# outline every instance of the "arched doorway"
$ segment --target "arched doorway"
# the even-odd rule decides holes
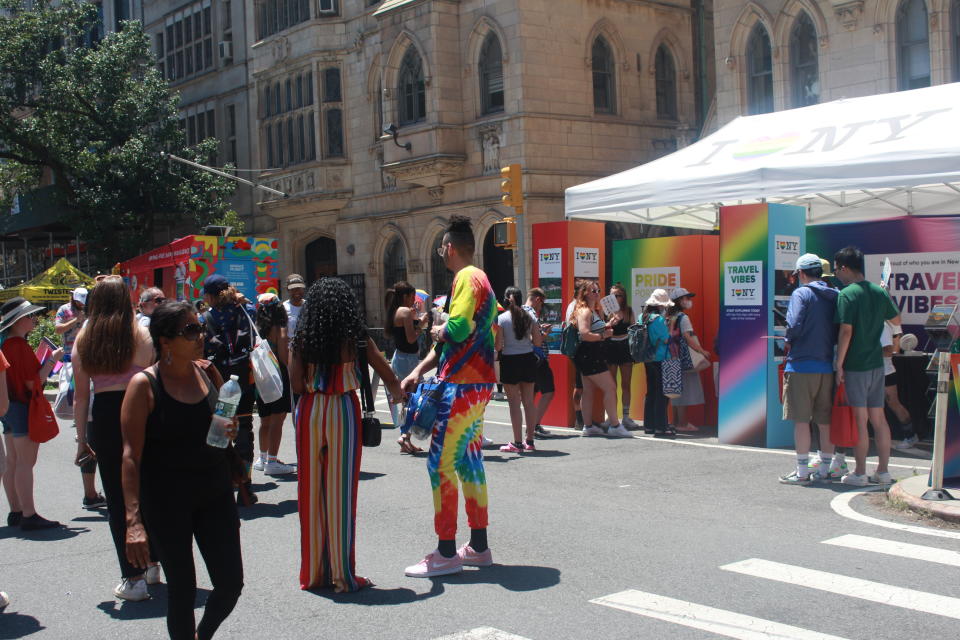
[[[303,275],[307,282],[308,286],[317,280],[323,277],[337,275],[337,258],[336,241],[328,237],[321,237],[308,244],[305,248],[305,267]]]
[[[384,291],[392,286],[399,281],[405,281],[407,277],[406,259],[405,250],[403,243],[399,237],[395,236],[389,242],[385,251],[383,264],[384,282]]]
[[[483,266],[498,301],[503,302],[502,297],[506,288],[514,284],[514,268],[513,251],[495,246],[493,228],[486,233],[483,246]]]

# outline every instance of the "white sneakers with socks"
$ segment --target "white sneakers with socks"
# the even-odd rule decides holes
[[[133,580],[126,578],[122,578],[120,582],[113,591],[114,595],[118,598],[129,601],[142,601],[150,598],[147,588],[147,584],[145,579]]]

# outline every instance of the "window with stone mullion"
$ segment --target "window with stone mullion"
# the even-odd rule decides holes
[[[759,21],[753,29],[747,43],[746,62],[748,113],[752,115],[773,112],[773,87],[772,54],[769,36],[765,27]]]
[[[899,5],[896,17],[896,31],[898,55],[898,90],[906,90],[931,86],[929,34],[927,8],[924,0],[903,0]]]
[[[495,34],[491,33],[487,36],[481,51],[479,65],[480,72],[481,110],[482,114],[501,112],[504,108],[504,88],[502,54],[502,50],[499,40]]]
[[[405,54],[400,66],[398,88],[398,121],[400,125],[412,124],[424,120],[426,115],[425,84],[421,59],[415,48],[411,46]]]
[[[817,104],[820,99],[818,57],[818,39],[815,25],[809,15],[805,12],[801,12],[797,17],[792,29],[790,39],[791,81],[792,85],[792,106],[796,108]]]
[[[263,148],[264,148],[263,161],[268,169],[273,169],[296,165],[316,159],[313,88],[310,68],[282,79],[277,79],[265,83],[262,93],[263,99],[260,112]]]
[[[187,8],[179,19],[168,22],[157,36],[156,41],[158,59],[163,61],[162,67],[166,80],[171,82],[188,78],[214,68],[213,51],[213,40],[211,10],[209,3],[205,7],[198,3]]]
[[[677,115],[676,75],[673,57],[665,46],[661,45],[657,50],[655,60],[655,76],[657,117],[661,119],[676,120]]]
[[[598,36],[594,42],[591,51],[594,109],[595,113],[615,114],[615,77],[613,55],[612,51],[603,36]]]
[[[262,39],[280,32],[310,19],[310,0],[260,0],[255,7],[257,39]]]

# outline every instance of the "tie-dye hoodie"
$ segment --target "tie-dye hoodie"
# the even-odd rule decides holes
[[[458,384],[496,383],[494,366],[494,328],[497,315],[497,305],[495,296],[485,273],[477,267],[470,265],[462,269],[455,275],[449,307],[449,316],[440,357],[439,378]]]

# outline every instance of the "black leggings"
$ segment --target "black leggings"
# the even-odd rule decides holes
[[[143,571],[128,563],[125,550],[126,512],[121,479],[122,451],[122,438],[120,428],[120,411],[124,395],[124,391],[113,391],[96,394],[93,399],[93,422],[88,424],[89,434],[88,440],[97,457],[103,491],[107,504],[109,524],[119,563],[122,577],[129,578],[141,575]],[[151,561],[157,561],[155,552],[151,544]]]
[[[189,497],[179,496],[188,503],[176,502],[157,503],[144,497],[143,509],[149,535],[157,549],[167,582],[168,605],[167,626],[171,640],[193,640],[195,631],[200,640],[211,639],[218,628],[234,609],[243,587],[243,573],[238,516],[233,494],[229,492],[205,501],[191,501]],[[194,609],[196,593],[196,573],[194,564],[193,545],[195,538],[214,588],[208,597],[199,626],[195,626]]]
[[[663,395],[661,363],[657,362],[644,362],[646,382],[646,392],[644,404],[644,427],[645,431],[653,430],[659,432],[665,431],[667,424],[667,398]]]

